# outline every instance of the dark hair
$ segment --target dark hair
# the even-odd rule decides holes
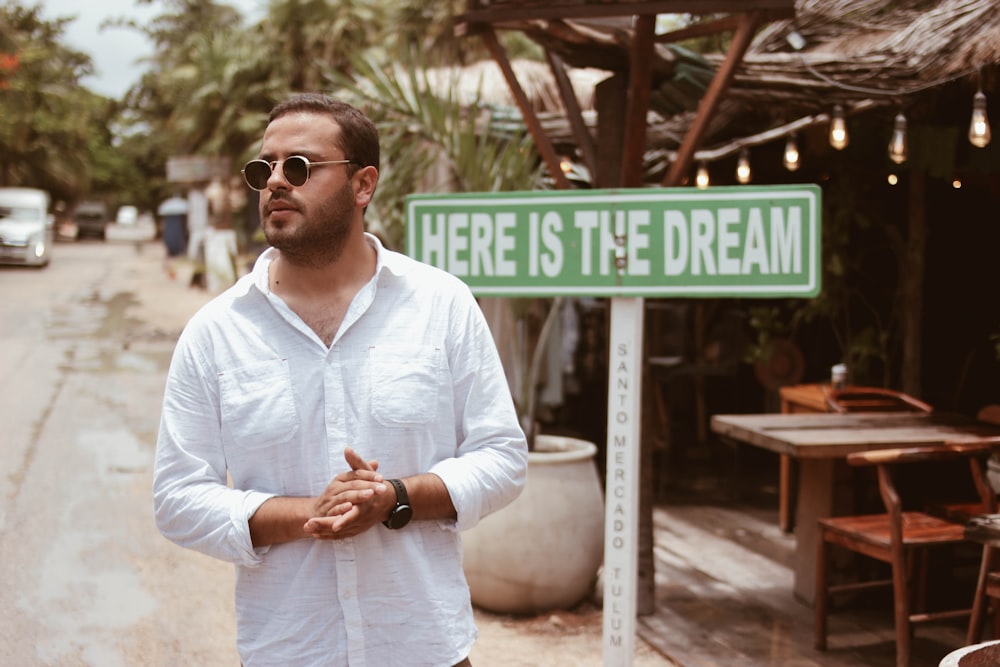
[[[271,110],[268,121],[269,124],[276,119],[290,113],[304,112],[327,114],[337,123],[341,130],[341,142],[345,157],[362,166],[373,166],[379,168],[380,152],[378,131],[374,124],[363,112],[351,105],[317,93],[297,94],[278,104]]]

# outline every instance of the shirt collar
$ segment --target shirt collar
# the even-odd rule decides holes
[[[233,288],[237,296],[242,296],[247,294],[252,286],[264,294],[269,294],[269,265],[279,256],[279,251],[273,247],[269,247],[260,254],[256,260],[250,273],[239,280]],[[376,251],[377,260],[374,278],[378,278],[384,269],[396,276],[401,276],[408,272],[410,265],[405,256],[400,253],[391,251],[385,248],[377,236],[367,232],[365,236],[367,241]]]

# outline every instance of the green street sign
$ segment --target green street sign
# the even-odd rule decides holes
[[[413,195],[407,198],[407,253],[414,258],[443,269],[463,279],[476,294],[486,296],[722,297],[814,297],[820,292],[821,196],[819,187],[809,184],[749,187],[675,188]]]

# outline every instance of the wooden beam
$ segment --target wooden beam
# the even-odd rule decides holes
[[[593,186],[600,189],[620,187],[621,179],[620,167],[623,150],[628,87],[627,77],[621,73],[615,73],[597,83],[594,92],[594,103],[596,115],[595,136],[597,167],[593,180]]]
[[[795,0],[620,0],[616,2],[608,2],[601,0],[541,0],[515,1],[491,1],[488,5],[470,1],[467,6],[467,11],[456,18],[456,24],[467,24],[472,31],[506,22],[623,16],[637,16],[678,13],[697,14],[767,12],[771,20],[793,17],[795,12]]]
[[[666,187],[679,185],[685,172],[689,169],[695,150],[707,130],[709,122],[730,84],[737,68],[742,61],[744,55],[762,18],[758,11],[743,15],[724,62],[716,73],[705,94],[700,101],[695,118],[678,150],[677,158],[672,162],[662,183]]]
[[[718,33],[732,31],[738,28],[740,18],[739,15],[730,15],[719,19],[695,24],[669,32],[657,35],[655,39],[656,43],[671,43],[696,38],[714,35]]]
[[[578,99],[566,71],[565,64],[558,55],[546,49],[545,54],[552,72],[566,112],[566,116],[570,126],[572,134],[580,152],[580,157],[590,173],[592,179],[596,172],[596,156],[593,138],[586,125]]]
[[[500,43],[492,29],[483,31],[481,36],[495,61],[501,69],[511,92],[521,112],[528,129],[534,140],[538,151],[546,165],[558,189],[570,189],[571,185],[562,170],[560,160],[550,139],[544,130],[537,115],[532,107],[528,98],[519,82],[504,48]]]
[[[630,57],[628,92],[624,146],[622,157],[620,183],[621,187],[641,187],[643,183],[643,157],[646,146],[647,117],[652,80],[652,67],[656,16],[644,15],[636,18]]]

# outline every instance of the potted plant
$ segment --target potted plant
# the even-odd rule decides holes
[[[515,361],[507,376],[521,379],[515,400],[529,445],[527,482],[523,493],[507,508],[484,519],[479,525],[463,534],[464,565],[474,604],[494,612],[526,614],[573,607],[592,592],[603,557],[604,507],[602,487],[595,462],[598,449],[595,443],[573,437],[540,433],[536,417],[541,370],[563,303],[561,297],[548,301],[545,318],[537,335],[527,326],[519,327],[518,335],[508,336],[523,351],[505,357]],[[517,366],[516,361],[525,359],[528,363]]]

